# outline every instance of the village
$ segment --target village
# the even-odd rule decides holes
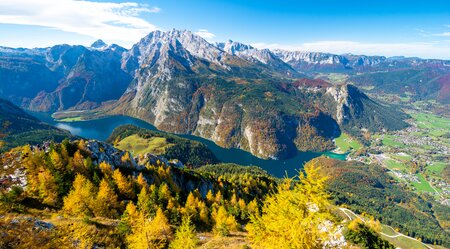
[[[450,182],[448,170],[450,159],[449,120],[429,114],[423,114],[411,113],[412,118],[406,121],[412,126],[401,130],[372,135],[371,148],[363,153],[355,150],[347,156],[347,160],[354,160],[366,163],[377,163],[386,168],[393,177],[402,185],[419,193],[425,193],[434,196],[435,199],[443,204],[450,206]]]

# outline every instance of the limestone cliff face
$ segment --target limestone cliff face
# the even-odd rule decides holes
[[[152,123],[159,129],[176,133],[191,134],[212,140],[220,146],[230,148],[238,148],[248,151],[261,158],[287,158],[294,155],[297,150],[304,150],[321,151],[333,148],[331,139],[340,134],[340,127],[329,114],[319,111],[315,113],[298,113],[294,115],[285,113],[282,108],[276,109],[272,106],[259,106],[265,100],[258,98],[243,99],[234,93],[228,95],[217,88],[225,82],[205,84],[200,87],[179,87],[167,84],[158,84],[158,88],[163,87],[164,91],[155,89],[147,94],[140,94],[147,96],[148,107],[139,105],[135,106],[135,103],[144,104],[136,101],[133,93],[127,98],[122,98],[123,102],[116,106],[114,112],[138,117]],[[302,105],[292,107],[303,109]]]
[[[372,130],[395,129],[403,127],[401,112],[373,101],[352,85],[335,85],[321,80],[304,78],[289,63],[297,61],[334,68],[338,64],[347,64],[354,60],[347,57],[316,53],[274,53],[268,50],[260,50],[247,45],[232,41],[222,44],[212,44],[191,32],[185,30],[153,31],[128,50],[114,45],[108,46],[98,41],[91,47],[61,45],[46,49],[29,50],[7,49],[0,48],[0,61],[4,56],[8,63],[0,65],[0,73],[5,76],[5,82],[0,82],[0,92],[29,109],[38,111],[83,110],[89,118],[105,115],[120,114],[136,117],[151,123],[161,130],[177,133],[197,135],[211,140],[224,147],[241,148],[261,158],[286,158],[294,155],[298,150],[309,151],[330,150],[333,146],[332,139],[344,131],[359,135],[362,129]],[[49,82],[38,88],[38,82],[19,73],[23,69],[28,72],[40,72]],[[23,89],[24,94],[9,91],[11,87]],[[24,62],[23,58],[36,62],[36,66]],[[360,64],[376,64],[361,58]]]
[[[349,130],[366,129],[370,131],[388,130],[404,128],[406,124],[402,120],[406,118],[406,115],[400,111],[393,108],[374,101],[354,86],[349,84],[345,84],[327,88],[324,100],[324,105],[327,106],[327,110],[336,120],[343,129]],[[334,106],[326,105],[325,103],[329,103],[334,101],[335,105]]]
[[[336,86],[334,87],[330,87],[327,89],[327,93],[331,95],[333,98],[336,104],[336,110],[335,114],[336,120],[339,124],[343,124],[344,121],[346,117],[346,113],[349,107],[348,98],[349,98],[348,89],[347,87],[340,86]]]
[[[309,151],[325,151],[333,148],[332,139],[340,134],[342,129],[353,128],[367,128],[359,120],[371,121],[373,117],[383,113],[371,114],[371,100],[354,87],[349,85],[335,85],[319,80],[304,79],[295,81],[280,78],[280,74],[261,62],[256,64],[247,59],[247,51],[229,53],[212,45],[188,31],[151,32],[124,55],[122,66],[127,70],[133,66],[138,68],[133,72],[134,80],[120,100],[107,108],[107,113],[113,114],[117,113],[136,117],[152,123],[159,129],[175,133],[192,134],[209,139],[223,147],[244,149],[261,158],[287,158],[293,156],[298,150]],[[255,48],[248,48],[252,50],[252,58],[265,58]]]
[[[308,151],[321,151],[328,150],[333,148],[332,138],[337,137],[342,131],[359,133],[363,128],[372,131],[383,129],[401,128],[402,123],[398,124],[398,112],[371,100],[354,86],[350,85],[328,86],[322,88],[290,85],[287,96],[281,96],[282,99],[292,99],[296,101],[277,104],[272,99],[268,100],[266,95],[271,95],[266,92],[264,96],[254,95],[259,89],[252,89],[247,92],[244,86],[230,82],[195,79],[191,82],[187,79],[182,79],[177,83],[173,81],[161,82],[155,84],[151,81],[141,89],[147,89],[147,93],[131,94],[127,101],[122,102],[115,110],[120,110],[121,114],[131,115],[149,121],[162,130],[178,133],[192,134],[209,139],[221,146],[231,148],[238,148],[248,151],[261,158],[287,158],[294,155],[297,150]],[[140,101],[136,101],[134,96],[147,96]],[[223,88],[226,84],[231,85],[231,89]]]

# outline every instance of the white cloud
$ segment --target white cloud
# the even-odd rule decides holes
[[[0,0],[0,23],[7,24],[15,24],[41,26],[68,32],[71,32],[96,38],[100,38],[112,42],[116,42],[126,45],[131,45],[150,32],[159,29],[155,26],[139,16],[145,13],[156,13],[160,12],[160,8],[131,2],[120,3],[71,0]]]
[[[442,32],[444,33],[433,34],[433,36],[449,37],[450,37],[450,32]]]
[[[319,41],[315,42],[312,42],[295,45],[272,44],[262,43],[254,43],[253,46],[258,48],[281,49],[292,51],[304,51],[325,52],[337,54],[351,53],[356,54],[374,55],[395,56],[414,56],[426,58],[431,58],[450,59],[450,44],[448,41],[412,43],[367,43],[351,41]]]
[[[212,40],[215,36],[216,35],[210,32],[206,29],[199,29],[195,34],[207,40]]]

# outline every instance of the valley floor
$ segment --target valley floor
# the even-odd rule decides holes
[[[393,132],[388,132],[381,134],[374,134],[372,137],[372,143],[367,154],[350,157],[350,159],[365,162],[376,162],[388,169],[390,174],[401,184],[405,184],[417,193],[424,193],[432,195],[443,204],[450,205],[450,176],[449,172],[450,164],[450,139],[448,135],[450,134],[450,119],[426,112],[409,111],[412,118],[408,121],[411,126],[405,129]]]

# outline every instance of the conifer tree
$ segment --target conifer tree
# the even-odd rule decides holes
[[[132,227],[134,227],[138,221],[140,215],[138,211],[136,206],[132,203],[134,202],[129,202],[126,207],[124,212],[122,215],[121,220],[119,223],[118,228],[120,233],[123,234],[130,234],[131,232]]]
[[[84,158],[80,151],[81,150],[77,150],[74,154],[72,161],[72,164],[75,171],[82,174],[86,173],[86,171],[84,165]]]
[[[116,194],[113,189],[109,186],[108,182],[104,179],[102,179],[99,186],[99,190],[97,194],[95,205],[95,215],[98,216],[112,218],[116,218],[118,215],[119,204],[117,195]]]
[[[63,158],[60,155],[55,149],[52,149],[50,153],[50,159],[53,165],[56,170],[61,171],[65,170],[65,169],[67,162],[65,162]]]
[[[199,240],[196,235],[195,228],[191,221],[189,217],[184,216],[181,224],[177,229],[176,231],[174,240],[171,242],[170,247],[172,249],[196,249],[199,243]]]
[[[42,166],[46,164],[43,157],[43,153],[41,153],[37,151],[33,153],[29,147],[26,147],[24,154],[30,155],[24,159],[24,165],[27,170],[27,192],[29,192],[36,195],[39,195],[40,182],[38,176],[40,171],[42,171]]]
[[[123,175],[119,169],[115,169],[113,175],[114,182],[115,182],[120,193],[128,198],[133,199],[135,196],[132,182],[130,182],[128,178]]]
[[[221,191],[219,191],[221,190],[217,191],[215,198],[215,203],[219,204],[219,205],[223,204],[223,197]]]
[[[166,247],[172,235],[170,225],[162,210],[158,209],[154,218],[149,218],[140,211],[137,220],[133,221],[133,225],[131,227],[131,233],[127,236],[128,248],[140,248],[157,249]]]
[[[56,205],[58,201],[58,187],[55,180],[53,175],[52,174],[48,169],[42,168],[41,167],[41,172],[38,173],[39,191],[39,196],[42,201],[42,203],[50,205]]]
[[[127,153],[126,151],[122,157],[121,156],[121,161],[123,165],[128,167],[132,167],[133,164],[132,163],[131,155],[127,150]]]
[[[202,225],[208,226],[210,225],[209,210],[207,206],[204,201],[199,201],[197,205],[199,220],[204,224]]]
[[[156,210],[156,203],[154,203],[153,199],[152,199],[148,189],[146,188],[142,188],[141,191],[138,196],[138,200],[137,204],[139,211],[146,215],[147,216],[152,216],[155,214]]]
[[[206,199],[208,204],[211,205],[215,200],[214,194],[213,193],[211,189],[207,192]]]
[[[168,201],[171,197],[171,192],[167,184],[166,183],[162,183],[159,187],[158,192],[158,203],[159,201],[160,205],[165,206],[167,205]]]
[[[69,193],[64,199],[64,204],[63,211],[72,215],[79,216],[90,215],[94,214],[93,210],[95,191],[94,185],[87,179],[82,175],[78,174],[75,178],[72,189]]]
[[[141,189],[143,188],[147,188],[148,186],[148,184],[142,173],[142,171],[138,176],[137,181],[136,179],[137,183]]]
[[[243,220],[247,219],[249,216],[249,215],[246,203],[245,202],[243,199],[239,199],[238,204],[238,209],[240,213],[240,219]]]
[[[253,248],[278,248],[282,249],[287,248],[322,248],[323,244],[328,238],[328,232],[321,229],[324,224],[332,219],[327,207],[329,204],[324,186],[326,178],[321,176],[318,172],[319,168],[315,160],[305,165],[305,171],[307,176],[301,173],[300,178],[301,182],[292,187],[293,183],[290,179],[279,185],[277,193],[270,196],[264,201],[264,205],[262,209],[262,215],[256,215],[252,217],[251,222],[247,227],[249,232],[248,236]],[[329,232],[335,229],[332,227],[328,227]]]
[[[238,224],[233,216],[227,213],[227,211],[223,205],[221,205],[213,214],[214,223],[213,231],[216,236],[227,236],[233,231],[237,231],[238,229]]]
[[[184,211],[184,215],[190,217],[192,217],[197,215],[197,209],[196,211],[197,203],[196,198],[192,192],[190,192],[185,203]],[[194,220],[197,220],[195,217]]]
[[[251,217],[253,215],[255,215],[259,213],[258,203],[256,199],[253,199],[252,201],[248,203],[247,208],[248,216]]]
[[[106,177],[112,177],[113,173],[113,170],[110,164],[104,161],[102,161],[99,165],[99,167],[101,171],[105,176]]]

